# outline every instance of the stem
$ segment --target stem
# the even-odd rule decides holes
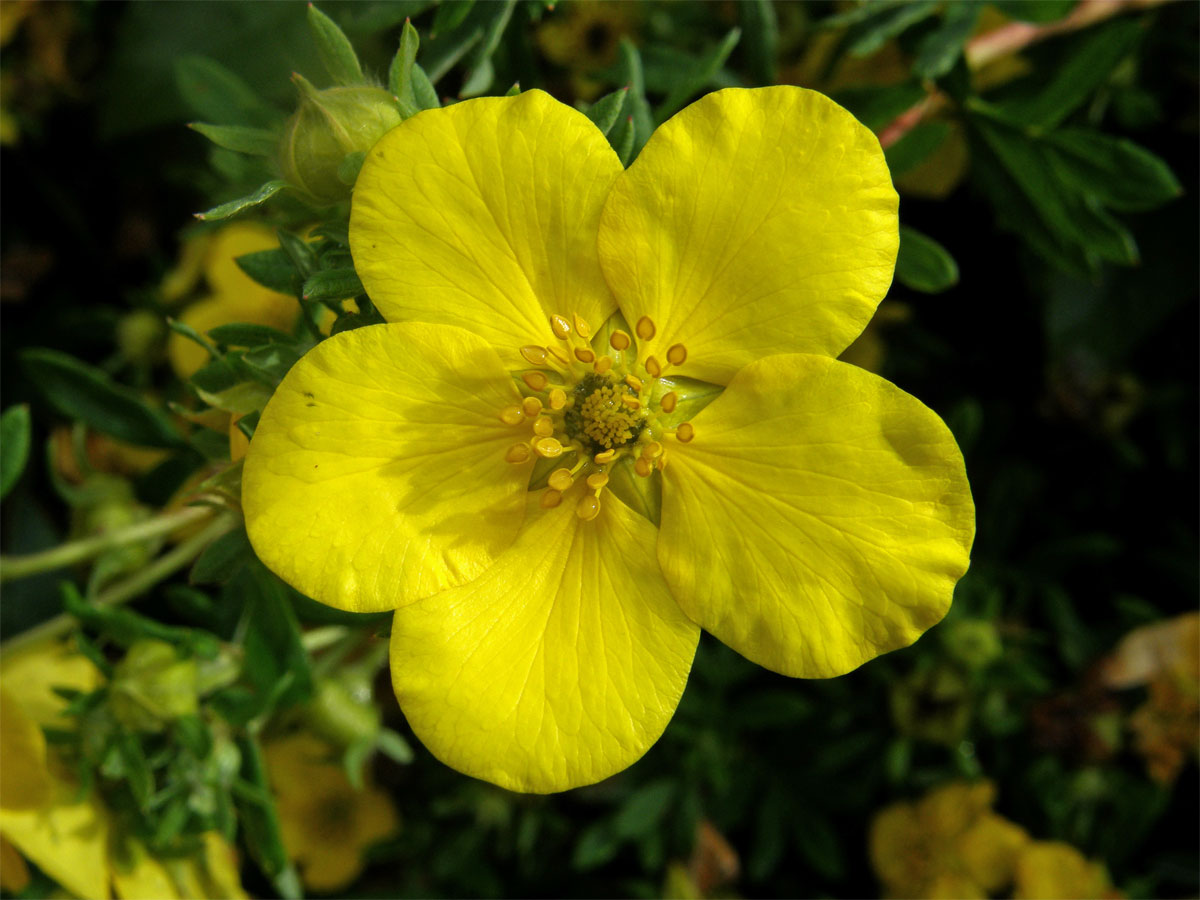
[[[21,556],[0,557],[0,582],[26,577],[54,570],[89,559],[113,548],[163,535],[213,514],[210,507],[188,507],[183,509],[101,534],[71,542],[38,553]]]
[[[118,606],[132,599],[184,566],[197,556],[214,540],[232,529],[236,521],[235,514],[226,512],[218,516],[201,531],[159,558],[134,575],[100,593],[93,603],[98,606]],[[68,632],[76,622],[73,616],[63,613],[4,642],[2,648],[6,654],[25,646],[57,637]]]

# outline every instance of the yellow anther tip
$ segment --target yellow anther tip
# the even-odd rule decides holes
[[[635,461],[634,468],[637,475],[641,477],[648,477],[651,473],[653,468],[651,462],[646,457],[641,457]]]
[[[602,465],[612,461],[616,455],[616,449],[609,449],[596,454],[593,459],[598,464]]]
[[[551,315],[549,320],[551,329],[555,336],[562,340],[566,340],[569,336],[571,332],[571,325],[563,316],[557,315]]]
[[[594,367],[594,371],[598,374],[603,374],[607,372],[612,368],[613,364],[612,358],[606,355],[604,355],[595,360]]]
[[[522,409],[525,415],[531,418],[537,416],[543,408],[540,399],[536,397],[525,397],[522,403]]]
[[[640,400],[635,396],[626,394],[621,397],[621,403],[632,410],[640,409],[641,405]]]
[[[547,354],[545,348],[535,345],[527,345],[521,347],[519,351],[522,357],[530,363],[534,365],[541,365],[546,362]]]
[[[556,410],[560,410],[566,405],[566,393],[560,388],[555,388],[550,391],[549,398],[549,404],[551,409]]]
[[[555,458],[561,455],[563,451],[563,446],[558,440],[552,437],[540,437],[534,443],[534,448],[537,453],[545,458]]]
[[[588,521],[593,520],[599,515],[600,509],[600,502],[597,497],[589,495],[581,499],[576,508],[576,513],[581,520]]]
[[[518,464],[527,461],[531,455],[530,449],[527,444],[522,443],[513,445],[506,451],[505,458],[508,463]]]
[[[527,386],[534,391],[541,391],[545,390],[549,383],[547,376],[541,372],[534,371],[532,372],[527,372],[522,375],[522,379]]]
[[[647,459],[652,460],[656,459],[663,454],[663,447],[661,443],[657,441],[652,441],[642,446],[641,456]]]
[[[687,360],[687,350],[685,346],[681,344],[675,344],[670,347],[667,352],[667,358],[670,363],[676,366],[681,365]]]
[[[551,346],[546,348],[549,355],[553,360],[564,366],[570,364],[570,358],[559,348]]]
[[[501,411],[499,416],[502,422],[509,425],[517,425],[524,421],[525,417],[525,413],[522,406],[515,406],[506,407]]]
[[[584,319],[576,313],[572,315],[576,333],[585,340],[590,338],[592,334],[592,330],[590,324]]]
[[[623,351],[627,349],[631,346],[631,338],[627,333],[621,330],[615,330],[610,336],[609,342],[611,347],[615,350],[619,351]]]
[[[570,470],[564,467],[556,470],[551,474],[548,480],[549,486],[557,491],[565,491],[571,487],[574,479]]]
[[[630,374],[625,376],[624,383],[632,389],[639,392],[643,389],[643,382],[635,376]]]
[[[549,437],[553,435],[554,431],[554,422],[549,418],[544,416],[540,416],[534,421],[533,429],[535,434],[542,437]]]
[[[691,423],[686,422],[679,425],[675,434],[678,441],[685,443],[690,442],[694,437],[694,428]]]
[[[678,399],[678,395],[672,391],[662,396],[660,400],[660,407],[663,412],[670,413],[674,411],[677,405]]]
[[[644,364],[646,370],[649,375],[654,378],[658,378],[662,372],[661,365],[655,356],[648,356]]]
[[[643,340],[650,340],[656,335],[656,327],[652,319],[647,316],[643,316],[638,321],[635,329],[638,336]]]
[[[575,357],[581,362],[586,363],[591,363],[596,359],[594,352],[587,348],[575,348],[574,353]]]
[[[604,472],[597,472],[588,476],[586,480],[587,486],[593,490],[599,490],[609,483],[609,475]]]
[[[562,494],[559,490],[549,489],[545,491],[540,499],[539,504],[542,508],[552,508],[557,507],[560,503],[562,498]]]

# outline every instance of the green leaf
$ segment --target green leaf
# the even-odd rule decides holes
[[[325,301],[330,300],[342,300],[352,298],[364,293],[364,289],[354,268],[348,267],[316,272],[307,279],[303,286],[303,297],[307,300]]]
[[[948,252],[936,241],[907,226],[900,226],[900,244],[896,265],[896,279],[910,289],[926,293],[937,293],[945,290],[957,283],[959,276],[957,265]]]
[[[353,151],[344,157],[337,170],[337,177],[345,185],[352,187],[355,183],[364,161],[366,153],[362,151]]]
[[[288,186],[285,181],[279,180],[272,180],[265,183],[252,194],[219,205],[205,212],[196,214],[196,218],[206,221],[213,221],[228,218],[247,209],[260,205]]]
[[[135,391],[115,383],[105,373],[70,356],[53,350],[36,348],[23,351],[20,355],[22,365],[31,380],[55,408],[64,415],[81,421],[95,429],[124,441],[141,446],[176,448],[184,444],[178,432],[164,414],[146,404]]]
[[[629,88],[629,110],[632,117],[632,128],[630,140],[631,151],[626,155],[622,155],[623,162],[627,167],[640,151],[655,129],[653,114],[645,95],[645,80],[641,57],[637,47],[627,38],[622,38],[620,45],[624,78]],[[609,140],[617,147],[617,142]]]
[[[214,541],[205,548],[191,568],[188,578],[189,584],[225,584],[234,577],[244,564],[253,557],[253,552],[244,528],[237,528]]]
[[[0,499],[6,496],[21,476],[27,463],[31,441],[31,420],[29,406],[23,404],[10,407],[0,418]]]
[[[412,70],[412,77],[413,91],[417,105],[421,109],[429,109],[440,108],[441,101],[429,77],[420,65],[414,63]]]
[[[1058,20],[1066,16],[1077,6],[1078,0],[990,0],[991,4],[1007,16],[1017,20],[1042,24]]]
[[[632,116],[628,116],[609,136],[610,143],[617,154],[623,166],[628,167],[632,159],[636,127]]]
[[[1083,129],[1059,129],[1045,136],[1044,142],[1049,148],[1056,170],[1077,188],[1096,197],[1104,206],[1121,211],[1140,211],[1154,208],[1182,194],[1182,186],[1162,159],[1130,141]]]
[[[967,0],[947,4],[943,21],[940,26],[921,41],[912,71],[919,78],[936,79],[948,73],[962,54],[964,44],[973,31],[981,8],[981,4]]]
[[[404,765],[410,764],[414,760],[415,756],[411,746],[399,733],[383,727],[377,737],[377,747],[382,753],[395,762]]]
[[[464,78],[459,97],[473,97],[483,93],[491,88],[495,75],[492,57],[516,7],[516,0],[502,0],[502,2],[492,2],[483,5],[488,9],[490,17],[483,30],[478,49],[474,51],[470,69]]]
[[[657,830],[661,821],[668,811],[675,797],[675,782],[670,779],[658,779],[639,788],[623,803],[612,821],[613,831],[619,839],[634,839],[641,838]]]
[[[292,865],[283,843],[278,813],[268,781],[264,760],[256,738],[250,733],[240,733],[237,740],[242,762],[240,789],[236,792],[239,823],[247,850],[284,900],[299,900],[303,893],[298,874]]]
[[[609,822],[602,821],[594,823],[584,830],[576,846],[572,859],[572,866],[578,870],[586,870],[595,868],[608,862],[615,857],[620,847],[620,843],[614,834]]]
[[[283,251],[291,261],[296,271],[305,279],[309,276],[318,268],[318,261],[315,250],[308,241],[294,234],[283,229],[277,229],[277,236]]]
[[[221,345],[252,348],[274,343],[296,344],[296,339],[292,336],[268,326],[244,323],[232,323],[211,328],[208,336]]]
[[[757,84],[768,85],[776,83],[779,29],[777,16],[771,0],[744,0],[739,4],[740,20],[745,36],[744,49],[746,62]]]
[[[257,283],[279,293],[294,296],[298,295],[303,281],[290,256],[282,248],[259,251],[237,257],[235,261],[241,270]]]
[[[279,141],[278,135],[266,129],[241,126],[224,126],[198,122],[188,124],[191,129],[203,135],[218,146],[241,153],[269,157],[274,155],[278,147]]]
[[[312,695],[313,679],[310,659],[303,645],[295,612],[289,599],[289,589],[255,559],[248,559],[226,585],[222,593],[225,599],[242,604],[245,611],[244,625],[245,677],[256,694],[255,716],[263,716],[276,707],[286,708],[306,701]]]
[[[879,49],[888,40],[899,35],[913,25],[934,14],[940,5],[938,0],[912,0],[894,5],[882,5],[878,12],[863,20],[852,25],[846,36],[845,50],[851,55],[861,57],[867,56]]]
[[[879,131],[902,113],[926,97],[927,93],[924,87],[918,82],[911,80],[901,84],[884,88],[857,88],[835,92],[833,99],[845,107],[866,126],[872,130]]]
[[[271,344],[246,351],[236,360],[237,364],[248,377],[270,388],[276,387],[290,369],[304,353],[298,344]]]
[[[796,841],[801,854],[811,867],[827,880],[836,882],[844,876],[845,868],[845,858],[836,832],[826,816],[812,809],[797,809],[791,820],[794,824]]]
[[[585,113],[601,132],[607,136],[618,119],[628,94],[628,88],[623,88],[608,94],[591,104]]]
[[[735,27],[707,54],[696,62],[691,70],[683,74],[666,98],[654,112],[658,122],[664,121],[685,105],[689,99],[707,87],[734,49],[741,37],[741,29]]]
[[[444,0],[438,5],[430,31],[433,37],[452,30],[462,23],[473,7],[475,0]]]
[[[389,89],[405,109],[409,108],[416,110],[419,106],[414,90],[413,77],[413,68],[419,46],[419,36],[411,21],[406,20],[401,36],[398,49],[390,65],[388,79]]]
[[[893,178],[896,178],[918,166],[937,150],[950,134],[951,127],[947,122],[931,121],[919,124],[885,150],[885,156]]]
[[[180,320],[168,317],[167,322],[169,329],[195,343],[201,347],[214,358],[220,355],[212,342],[190,325]]]
[[[1063,62],[1050,79],[1032,98],[1001,103],[998,108],[1008,120],[1031,129],[1049,130],[1056,126],[1088,100],[1097,88],[1105,82],[1117,64],[1131,52],[1145,31],[1137,20],[1119,20],[1095,28],[1073,46],[1064,47]]]
[[[258,93],[227,68],[207,57],[192,55],[179,58],[175,64],[176,83],[183,98],[202,119],[228,124],[256,127],[268,127],[280,120],[280,115],[260,98]]]
[[[337,85],[360,85],[366,82],[357,56],[349,40],[337,24],[310,2],[308,6],[308,24],[326,71]]]

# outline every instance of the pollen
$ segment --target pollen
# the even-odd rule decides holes
[[[545,491],[540,499],[539,504],[542,508],[552,508],[557,507],[561,502],[562,494],[559,490],[550,489]]]
[[[541,456],[545,458],[555,458],[561,455],[564,449],[560,441],[552,437],[541,437],[534,441],[534,450]]]
[[[581,347],[574,350],[575,357],[581,362],[586,364],[595,362],[595,353],[590,349]]]
[[[560,388],[555,388],[550,391],[549,398],[549,405],[552,410],[560,410],[564,408],[567,399],[565,391]]]
[[[523,399],[522,406],[523,411],[526,417],[532,418],[537,416],[543,408],[540,399],[536,397],[527,397]]]
[[[645,361],[644,365],[647,372],[651,377],[656,378],[660,377],[662,373],[662,368],[660,363],[657,358],[653,356],[649,356]]]
[[[550,318],[550,327],[555,336],[561,340],[566,340],[570,335],[572,330],[571,325],[563,316],[553,314]]]
[[[624,399],[630,396],[621,389],[612,385],[604,385],[593,390],[582,403],[580,410],[582,430],[596,445],[609,449],[621,446],[629,442],[640,425],[639,416],[625,404]]]
[[[536,371],[523,373],[522,379],[527,386],[532,390],[537,391],[542,391],[546,389],[549,383],[547,376],[544,373]]]
[[[594,519],[599,515],[600,509],[600,499],[595,496],[589,495],[582,498],[579,502],[576,508],[576,513],[581,520],[588,521]]]
[[[651,318],[647,316],[642,316],[638,321],[636,325],[636,332],[639,338],[643,340],[649,340],[653,338],[657,332],[655,324]]]
[[[526,345],[521,347],[519,351],[522,357],[531,364],[536,366],[545,364],[547,357],[547,353],[546,348],[535,345]]]
[[[675,433],[675,437],[682,443],[690,442],[694,436],[694,428],[690,422],[684,422],[678,426]]]
[[[573,475],[570,469],[564,467],[556,470],[549,476],[548,483],[551,488],[560,492],[564,492],[572,486],[574,480]]]
[[[610,335],[609,342],[610,346],[615,350],[619,351],[623,351],[627,349],[631,346],[631,338],[627,333],[621,330],[616,330]]]
[[[613,365],[613,359],[607,355],[602,355],[594,362],[594,371],[598,374],[603,374],[609,371]]]
[[[523,443],[513,444],[506,452],[505,457],[507,462],[515,464],[523,463],[529,459],[531,455],[530,449],[528,445]]]
[[[682,365],[687,360],[687,348],[682,344],[674,344],[667,350],[667,358],[669,363],[676,366]]]
[[[572,315],[576,333],[585,340],[591,339],[592,331],[590,324],[586,320],[576,313]]]
[[[678,395],[673,391],[662,396],[659,404],[662,411],[669,414],[675,410],[678,400]]]
[[[510,425],[517,425],[522,423],[525,419],[526,415],[522,407],[514,405],[514,406],[505,407],[500,413],[500,418],[503,423]]]

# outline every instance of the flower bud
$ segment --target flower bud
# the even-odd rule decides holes
[[[110,706],[113,714],[127,729],[145,732],[160,732],[170,722],[183,716],[196,714],[198,708],[197,689],[197,667],[194,659],[181,659],[172,645],[159,640],[145,639],[136,642],[130,647],[124,659],[116,666],[110,688]]]
[[[346,684],[339,680],[327,679],[318,683],[315,694],[306,711],[307,724],[314,732],[338,746],[348,746],[363,741],[374,741],[381,727],[379,710],[371,701],[369,684]]]
[[[968,670],[977,670],[982,669],[999,659],[1003,652],[1003,647],[994,625],[989,621],[978,619],[958,619],[945,625],[940,635],[950,657]]]
[[[121,355],[127,360],[151,365],[161,357],[167,329],[162,316],[150,310],[143,309],[127,313],[118,320],[116,328],[116,342]]]
[[[329,205],[349,197],[350,187],[339,176],[339,169],[348,154],[368,151],[381,136],[402,120],[393,97],[380,86],[341,86],[319,91],[300,76],[295,74],[294,79],[300,89],[300,105],[285,127],[279,150],[279,163],[284,178],[316,205]]]

